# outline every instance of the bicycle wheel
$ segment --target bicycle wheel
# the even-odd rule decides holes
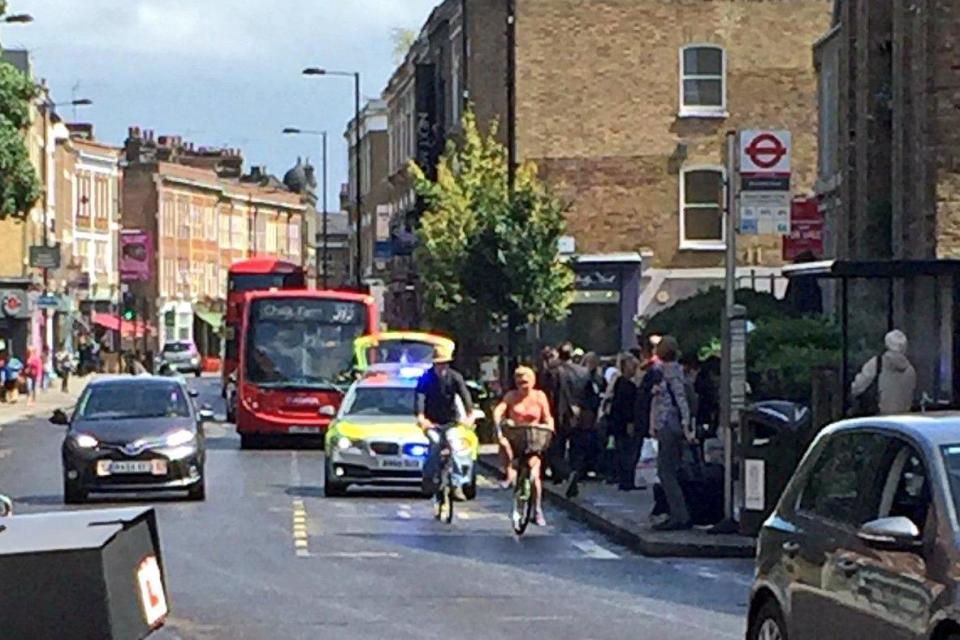
[[[513,529],[518,536],[523,535],[529,523],[532,511],[532,488],[529,473],[522,467],[517,478],[514,496],[514,505],[512,519]]]

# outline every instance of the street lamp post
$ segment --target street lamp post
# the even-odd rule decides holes
[[[355,198],[356,220],[356,257],[355,261],[356,277],[356,285],[358,289],[362,287],[362,247],[362,204],[361,181],[361,171],[360,94],[360,72],[333,71],[315,67],[303,69],[303,75],[312,76],[327,76],[354,77],[354,113],[355,171],[356,181]]]
[[[327,289],[328,283],[328,220],[327,197],[327,131],[305,130],[292,127],[288,127],[283,130],[283,134],[294,135],[319,135],[322,139],[322,205],[323,209],[322,218],[322,275],[321,277],[320,256],[316,258],[317,277],[323,289]]]

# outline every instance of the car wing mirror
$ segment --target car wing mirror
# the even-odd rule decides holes
[[[4,495],[0,494],[0,517],[5,517],[13,515],[13,504],[12,500],[8,497]]]
[[[198,413],[198,417],[201,422],[210,422],[214,420],[215,416],[214,412],[211,406],[205,403],[201,408]]]
[[[318,413],[323,416],[331,417],[335,416],[337,412],[336,408],[332,405],[324,405],[319,408]]]
[[[189,389],[188,392],[189,397],[194,398],[200,397],[199,396],[199,392],[195,389]]]
[[[876,519],[862,525],[857,535],[866,545],[877,549],[899,551],[909,551],[918,548],[922,543],[920,531],[916,524],[908,518],[901,516]]]
[[[69,419],[66,413],[61,409],[56,409],[53,413],[49,420],[53,424],[63,426],[69,425]]]

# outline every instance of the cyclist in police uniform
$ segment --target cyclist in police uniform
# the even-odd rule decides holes
[[[434,351],[433,366],[419,379],[416,389],[416,408],[418,424],[426,433],[435,428],[443,435],[447,429],[461,422],[469,427],[472,423],[473,407],[471,397],[463,376],[452,368],[453,351],[441,346]],[[424,493],[434,494],[439,480],[441,446],[431,441],[430,451],[424,465],[423,478]],[[459,500],[465,500],[462,488],[456,487],[454,496]]]

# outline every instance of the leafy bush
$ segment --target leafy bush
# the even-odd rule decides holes
[[[839,326],[826,318],[809,316],[769,318],[758,322],[756,328],[749,334],[747,348],[748,376],[752,389],[752,400],[773,399],[784,399],[809,403],[812,391],[811,380],[817,367],[829,365],[839,366],[841,358],[841,334]]]
[[[711,346],[719,344],[723,311],[725,303],[725,294],[721,287],[714,287],[680,301],[652,317],[639,328],[645,335],[671,335],[677,338],[683,353],[703,353],[711,350]],[[784,303],[770,294],[744,289],[736,292],[736,302],[746,307],[748,319],[755,323],[765,319],[779,317],[787,312]]]

